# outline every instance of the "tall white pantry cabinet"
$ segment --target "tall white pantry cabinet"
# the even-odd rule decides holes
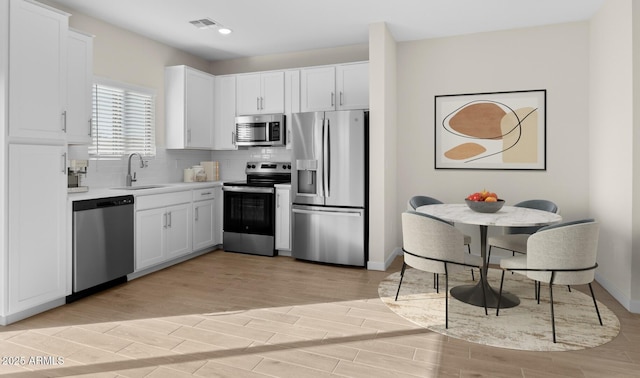
[[[3,128],[0,157],[3,183],[0,187],[0,246],[0,324],[6,324],[64,303],[68,273],[66,250],[66,87],[68,14],[40,4],[24,0],[0,1],[0,124]]]

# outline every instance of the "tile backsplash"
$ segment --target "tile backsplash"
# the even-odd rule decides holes
[[[242,180],[246,177],[244,172],[246,161],[291,161],[291,151],[284,148],[264,148],[255,147],[246,149],[227,151],[173,150],[158,148],[155,157],[145,158],[148,164],[146,168],[140,168],[139,158],[134,157],[132,161],[132,173],[136,171],[137,185],[144,185],[162,183],[181,182],[183,178],[183,170],[204,161],[218,161],[220,168],[220,181],[227,181]],[[90,160],[86,175],[82,180],[82,185],[97,188],[124,186],[128,161],[127,157],[117,160]],[[88,159],[87,146],[69,146],[69,159]]]

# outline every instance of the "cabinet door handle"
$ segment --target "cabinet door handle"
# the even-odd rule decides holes
[[[339,102],[340,100],[339,105],[342,106],[343,104],[343,93],[344,92],[340,91],[340,97]]]
[[[88,122],[89,126],[89,130],[88,133],[89,137],[92,137],[93,136],[92,131],[93,131],[92,128],[92,118],[89,118]]]
[[[333,92],[331,92],[331,106],[335,106],[335,93]]]
[[[199,219],[199,207],[196,207],[195,210],[195,221],[198,221]]]
[[[163,228],[167,228],[167,214],[166,211],[163,215]]]
[[[167,215],[168,220],[167,225],[168,228],[171,228],[172,226],[172,213],[170,212],[168,212]]]
[[[61,155],[61,165],[62,167],[61,172],[64,174],[66,174],[66,166],[67,154],[66,152]]]
[[[261,104],[260,109],[263,110],[264,108],[264,98],[262,97],[260,97],[260,102]]]
[[[256,105],[256,110],[260,110],[260,97],[257,97],[256,100],[257,100]]]
[[[67,131],[67,112],[66,110],[62,112],[62,131],[66,133]]]
[[[205,193],[201,193],[201,196],[209,195],[213,194],[210,192],[203,192]]]
[[[232,140],[232,145],[235,145],[236,143],[235,131],[234,133],[232,130],[231,134]]]

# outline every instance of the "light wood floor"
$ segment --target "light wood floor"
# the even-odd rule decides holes
[[[300,262],[288,257],[271,258],[215,251],[211,253],[0,329],[0,357],[25,357],[22,365],[0,365],[0,375],[19,377],[79,376],[92,377],[315,377],[338,376],[363,377],[640,377],[640,316],[629,313],[596,284],[596,296],[619,316],[622,331],[615,340],[598,348],[572,352],[527,352],[488,347],[448,338],[416,326],[387,309],[378,297],[377,288],[380,280],[401,267],[400,257],[386,273]]]

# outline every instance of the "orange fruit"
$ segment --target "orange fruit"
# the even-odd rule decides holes
[[[495,197],[490,196],[486,198],[485,201],[486,202],[497,202],[497,198]]]

